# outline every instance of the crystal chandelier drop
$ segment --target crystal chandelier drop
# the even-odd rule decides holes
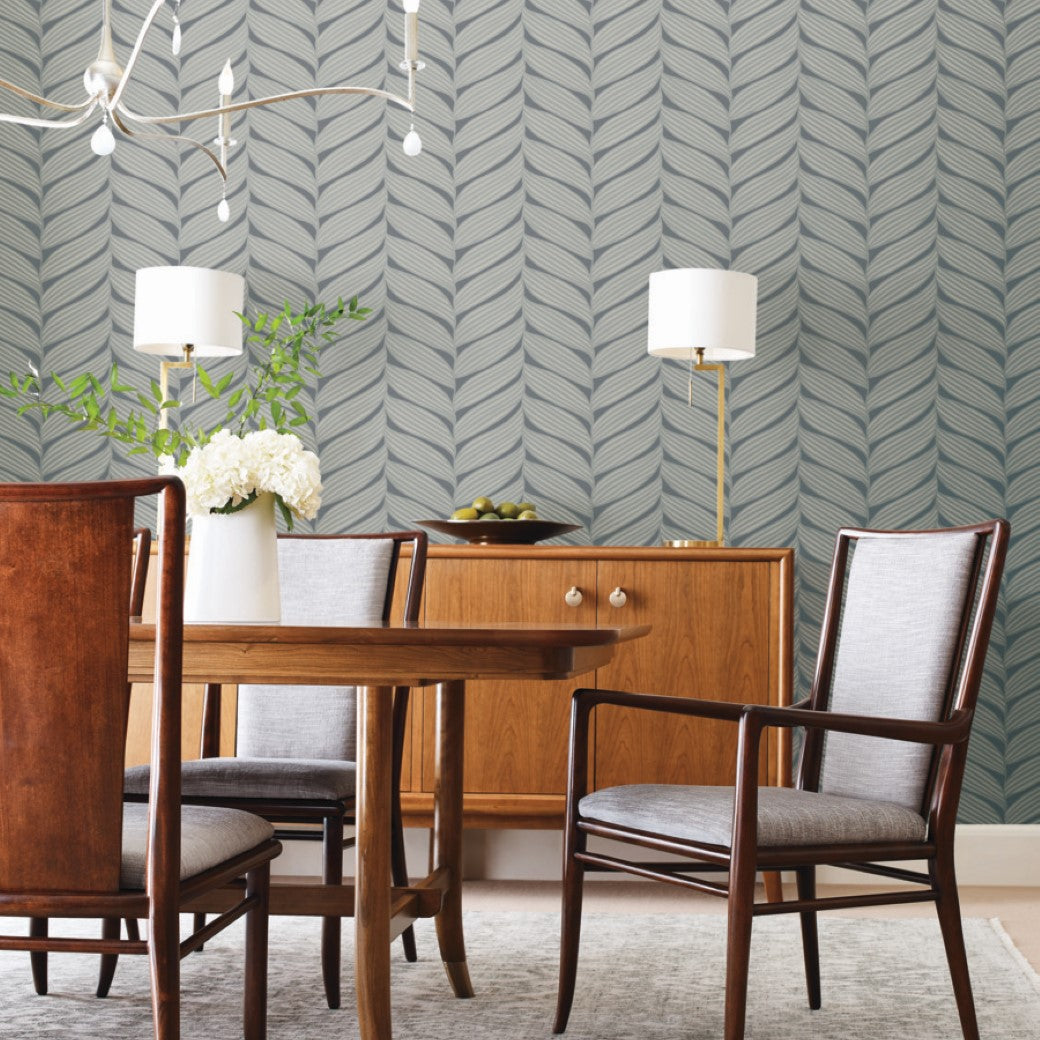
[[[111,155],[117,142],[113,129],[130,138],[183,143],[203,153],[212,163],[221,178],[222,191],[216,214],[223,223],[229,219],[230,211],[227,200],[228,150],[236,143],[230,136],[231,115],[236,112],[298,98],[326,95],[365,95],[382,99],[415,113],[416,74],[425,66],[418,58],[418,12],[420,0],[404,0],[404,57],[399,66],[407,74],[407,92],[404,96],[379,88],[356,86],[315,87],[259,98],[233,101],[234,77],[229,59],[218,77],[219,105],[209,109],[165,115],[143,115],[130,110],[123,101],[123,94],[142,49],[143,42],[161,10],[171,0],[155,0],[141,26],[126,66],[121,67],[115,57],[111,29],[111,0],[102,0],[101,41],[97,59],[86,68],[83,81],[88,97],[78,104],[67,104],[42,97],[0,78],[0,87],[34,103],[63,112],[65,116],[46,118],[0,113],[0,122],[47,128],[73,128],[86,124],[100,109],[101,119],[91,138],[91,148],[97,155]],[[217,135],[211,143],[214,148],[187,136],[158,128],[210,117],[217,118]],[[182,34],[179,12],[181,0],[172,0],[172,50],[175,55],[180,53]],[[402,142],[406,155],[417,156],[423,146],[413,124]]]

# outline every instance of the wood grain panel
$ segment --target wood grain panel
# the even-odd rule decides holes
[[[570,694],[577,683],[573,679],[554,682],[527,682],[475,681],[467,683],[465,770],[466,793],[528,795],[557,794],[565,789]],[[485,556],[431,557],[428,561],[426,596],[426,621],[507,622],[514,621],[595,624],[595,560],[586,559],[545,560],[530,555],[510,558],[489,553]],[[433,693],[423,693],[423,730],[422,791],[433,790]],[[568,606],[563,597],[572,586],[582,590],[584,602],[577,608]]]
[[[598,610],[600,624],[652,624],[650,635],[623,648],[613,663],[596,673],[598,687],[725,700],[740,703],[768,703],[770,696],[770,564],[763,562],[610,561],[600,564]],[[719,784],[734,776],[737,727],[723,722],[656,715],[603,706],[596,709],[595,786],[635,783]],[[615,587],[624,590],[628,600],[622,608],[611,607],[608,596]]]

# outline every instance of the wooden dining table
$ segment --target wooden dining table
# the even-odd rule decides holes
[[[549,680],[579,676],[609,663],[619,645],[648,633],[649,626],[594,627],[540,624],[452,625],[431,623],[418,626],[311,627],[272,625],[186,625],[183,646],[183,682],[358,686],[357,717],[356,867],[354,885],[332,886],[292,882],[272,886],[271,913],[355,917],[355,971],[359,1027],[362,1040],[391,1040],[390,949],[391,940],[417,918],[434,918],[440,954],[455,996],[474,996],[466,959],[462,917],[461,880],[465,682],[469,679]],[[436,686],[435,779],[431,873],[407,888],[390,884],[392,716],[393,688],[397,686]],[[148,683],[153,675],[155,625],[134,621],[130,629],[129,680]],[[189,909],[214,912],[223,909],[218,897]]]

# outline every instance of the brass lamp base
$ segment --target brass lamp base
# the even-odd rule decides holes
[[[723,546],[723,540],[670,539],[662,541],[662,545],[672,548],[719,548]]]

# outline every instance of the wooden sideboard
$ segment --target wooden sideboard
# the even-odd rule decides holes
[[[723,699],[739,703],[788,704],[791,698],[793,550],[787,549],[692,549],[633,547],[501,546],[431,545],[423,610],[430,622],[528,621],[653,625],[650,635],[621,648],[609,666],[578,680],[555,682],[469,682],[466,703],[465,811],[468,826],[552,828],[562,824],[567,758],[570,692],[578,685]],[[736,749],[736,728],[726,723],[638,714],[601,706],[595,721],[593,762],[596,787],[628,782],[731,783]],[[432,810],[434,701],[432,689],[414,692],[402,784],[406,824],[429,825]],[[787,783],[790,771],[788,731],[775,731],[764,749],[760,776],[769,783]],[[127,761],[146,761],[149,699],[145,688],[134,691]],[[185,757],[197,755],[201,690],[189,689],[185,697]],[[222,753],[232,753],[234,696],[226,690]]]

